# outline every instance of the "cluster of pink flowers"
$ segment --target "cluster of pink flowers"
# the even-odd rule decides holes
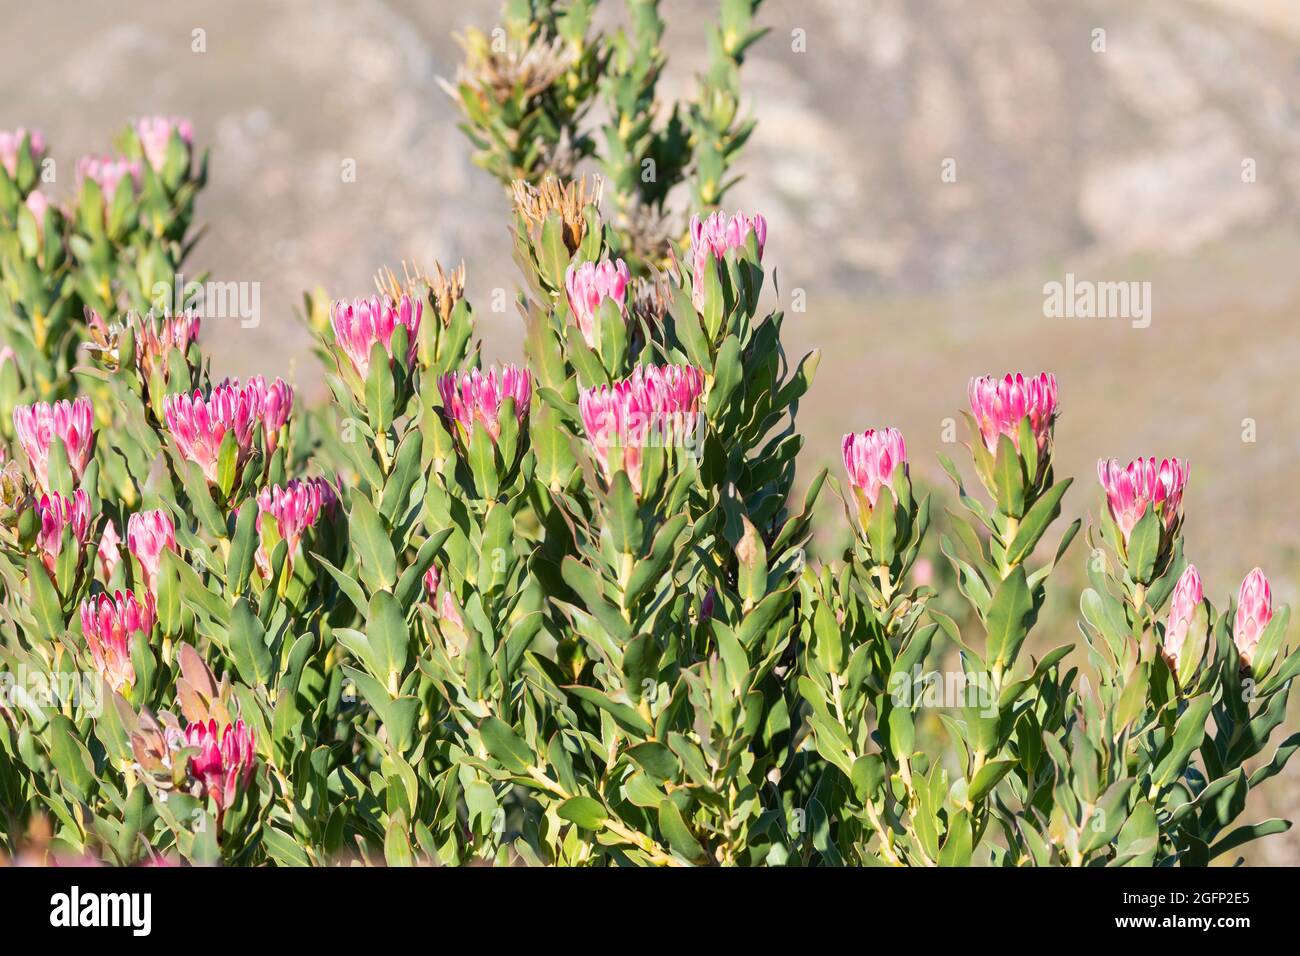
[[[608,299],[614,302],[621,314],[626,317],[626,300],[627,288],[631,278],[629,268],[622,259],[593,263],[571,264],[566,271],[565,282],[570,310],[587,345],[594,350],[598,347],[599,334],[595,326],[596,314],[603,300]]]
[[[82,627],[95,667],[114,691],[121,691],[124,686],[135,684],[135,674],[131,658],[131,645],[135,632],[149,637],[156,619],[155,602],[153,594],[146,594],[144,602],[139,602],[133,593],[117,591],[111,596],[105,593],[81,603],[80,608]]]
[[[34,159],[38,160],[45,153],[46,143],[43,132],[38,129],[27,130],[21,127],[12,131],[0,130],[0,162],[11,179],[16,176],[19,155],[24,139],[30,137],[30,149]]]
[[[251,455],[257,424],[263,424],[265,433],[277,432],[287,418],[292,405],[292,390],[279,378],[269,388],[262,376],[255,376],[241,385],[238,379],[228,379],[213,388],[206,397],[197,390],[191,395],[182,394],[169,396],[164,403],[164,416],[168,427],[183,457],[198,464],[209,482],[216,482],[219,452],[227,431],[233,430],[238,450],[237,463],[241,468]],[[268,402],[272,411],[268,415]]]
[[[138,161],[106,155],[89,155],[79,158],[76,167],[76,177],[79,190],[86,179],[94,181],[100,188],[106,205],[111,205],[121,182],[128,178],[132,185],[133,191],[138,191],[142,173],[141,165]]]
[[[1165,631],[1163,644],[1165,655],[1175,668],[1179,666],[1181,654],[1194,613],[1203,600],[1203,585],[1199,574],[1194,565],[1189,564],[1180,577],[1173,591],[1169,616]]]
[[[161,171],[165,163],[173,132],[177,133],[188,148],[193,143],[193,129],[189,120],[181,118],[170,118],[159,116],[141,118],[135,122],[134,128],[148,162],[155,171]]]
[[[188,769],[191,777],[198,783],[201,794],[212,797],[221,815],[230,808],[250,783],[256,768],[256,758],[252,733],[241,719],[220,729],[215,719],[210,719],[205,723],[200,721],[189,724],[184,731],[184,746],[197,748],[198,752],[190,758]]]
[[[336,341],[361,379],[365,380],[368,375],[371,351],[376,343],[380,343],[392,360],[392,337],[397,327],[404,327],[408,334],[407,363],[413,362],[417,348],[417,336],[423,314],[423,300],[404,294],[396,303],[388,296],[335,301],[331,311],[331,321]]]
[[[1271,588],[1267,579],[1260,568],[1256,567],[1244,579],[1239,590],[1233,635],[1234,641],[1243,664],[1248,667],[1252,664],[1256,648],[1263,633],[1273,616]]]
[[[44,403],[14,407],[13,420],[17,438],[28,460],[37,483],[44,490],[49,490],[48,463],[51,441],[56,437],[62,441],[65,448],[68,462],[74,477],[79,481],[93,455],[94,447],[94,411],[90,398],[82,397],[72,401],[59,401],[52,405]]]
[[[40,526],[37,536],[37,544],[45,567],[53,574],[56,562],[62,552],[64,530],[71,527],[74,546],[83,550],[88,536],[91,518],[89,498],[84,490],[79,488],[68,498],[57,492],[42,494],[35,504]]]
[[[1058,411],[1058,394],[1055,376],[1045,372],[1028,378],[1019,373],[1002,377],[988,376],[972,378],[967,386],[971,409],[987,450],[995,454],[1000,436],[1006,435],[1020,451],[1020,423],[1027,415],[1039,452],[1047,446]]]
[[[1127,544],[1134,528],[1150,506],[1159,514],[1166,533],[1172,533],[1181,521],[1183,492],[1190,475],[1190,463],[1179,459],[1138,458],[1124,468],[1114,458],[1098,462],[1099,480],[1106,494],[1110,514]]]
[[[698,429],[700,401],[704,387],[704,375],[696,366],[638,366],[628,378],[614,383],[581,390],[579,407],[584,428],[606,480],[611,482],[617,470],[625,471],[635,492],[641,492],[642,449],[653,443],[665,448],[681,442]],[[610,460],[610,449],[622,448],[621,469]]]
[[[906,467],[907,457],[904,438],[897,428],[888,427],[882,429],[846,434],[842,442],[842,453],[844,465],[850,485],[864,496],[869,508],[874,508],[882,487],[888,486],[893,489],[892,480],[899,465]]]
[[[480,423],[494,442],[499,439],[501,430],[499,416],[502,404],[508,397],[514,400],[514,415],[521,426],[528,415],[532,391],[531,373],[526,369],[506,364],[499,367],[489,366],[487,370],[471,369],[460,374],[448,373],[439,380],[438,386],[446,418],[455,424],[466,444],[471,440],[475,422]]]
[[[720,210],[702,219],[697,214],[690,220],[691,251],[693,259],[693,301],[696,308],[702,310],[704,294],[703,276],[709,256],[720,261],[730,249],[743,247],[751,230],[755,233],[760,260],[765,246],[767,227],[766,219],[760,214],[749,216],[741,212],[728,216]]]
[[[268,514],[274,518],[280,539],[285,540],[290,564],[306,529],[314,526],[322,513],[332,517],[337,513],[339,501],[334,485],[325,478],[314,477],[306,479],[293,479],[283,486],[273,486],[262,490],[257,497],[258,506],[257,529],[261,537],[263,515]],[[256,556],[259,568],[265,576],[270,574],[270,556],[260,543]]]
[[[442,577],[441,571],[435,564],[426,571],[423,581],[428,601],[437,616],[455,626],[463,628],[463,621],[450,590],[443,591],[440,601],[437,597]]]
[[[131,515],[127,523],[127,537],[129,550],[139,563],[144,576],[147,590],[151,593],[156,593],[157,578],[160,571],[163,553],[168,550],[176,551],[175,525],[169,514],[162,510],[150,510]]]

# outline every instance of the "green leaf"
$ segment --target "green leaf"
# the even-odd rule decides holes
[[[507,723],[494,716],[488,716],[479,724],[478,731],[484,745],[493,758],[512,774],[525,775],[534,762],[535,756],[532,751]]]
[[[240,594],[246,589],[255,562],[255,554],[258,544],[256,524],[259,509],[256,500],[249,498],[239,509],[235,529],[226,563],[226,586],[231,594]]]
[[[391,691],[395,688],[406,667],[409,647],[409,631],[401,608],[392,594],[386,591],[376,591],[372,597],[369,608],[367,639],[373,651],[376,666],[382,671],[376,676],[387,681]]]
[[[360,558],[362,578],[372,592],[390,589],[396,579],[396,557],[393,545],[378,513],[364,495],[357,493],[352,495],[351,510],[349,514],[349,529],[351,541]]]
[[[1074,478],[1066,478],[1045,491],[1032,506],[1024,517],[1007,552],[1006,561],[1011,564],[1019,564],[1029,556],[1049,526],[1060,515],[1060,504],[1062,497]]]
[[[573,796],[559,805],[556,812],[560,817],[588,830],[598,830],[609,816],[602,804],[592,798],[585,796]]]
[[[1019,454],[1010,438],[1004,434],[999,436],[997,451],[994,463],[994,477],[997,493],[998,510],[1009,516],[1019,518],[1023,515],[1025,491],[1022,465]]]
[[[231,611],[228,633],[229,651],[241,679],[251,687],[268,686],[274,674],[274,664],[266,642],[263,625],[253,610],[247,598],[240,597]]]
[[[1130,575],[1134,581],[1144,584],[1150,583],[1158,555],[1162,527],[1161,522],[1153,507],[1149,506],[1132,531],[1127,546],[1127,565]]]
[[[680,811],[671,799],[666,798],[659,805],[659,827],[667,839],[672,850],[679,856],[692,863],[701,863],[707,855],[704,849],[688,829]]]
[[[990,793],[997,784],[1017,763],[1016,759],[1003,758],[988,761],[977,771],[972,780],[968,792],[968,798],[973,805],[979,803]]]
[[[1017,565],[1008,577],[999,584],[989,608],[987,622],[986,658],[993,664],[1007,665],[1015,661],[1020,648],[1034,622],[1035,611],[1023,566]]]

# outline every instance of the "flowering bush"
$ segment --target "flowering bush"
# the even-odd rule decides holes
[[[782,346],[783,312],[764,310],[766,219],[716,211],[725,154],[744,142],[729,89],[751,31],[749,3],[725,3],[710,101],[688,109],[694,151],[673,151],[682,116],[657,129],[633,121],[653,98],[661,25],[650,2],[629,36],[586,42],[588,3],[513,21],[505,52],[471,34],[467,72],[456,89],[484,164],[512,185],[526,365],[484,365],[461,270],[380,274],[377,293],[310,310],[331,403],[305,409],[285,381],[216,379],[201,351],[199,311],[150,308],[155,278],[173,275],[187,249],[191,202],[204,177],[183,120],[144,119],[129,130],[123,157],[83,161],[75,204],[32,202],[44,138],[21,130],[0,135],[0,429],[0,801],[9,821],[0,848],[19,854],[25,832],[49,834],[51,853],[120,863],[327,864],[338,861],[594,865],[1202,865],[1288,823],[1237,824],[1250,791],[1283,769],[1300,736],[1267,753],[1300,666],[1262,570],[1251,570],[1235,600],[1216,611],[1183,550],[1185,460],[1101,461],[1079,624],[1084,641],[1032,655],[1031,632],[1082,520],[1053,533],[1072,479],[1054,473],[1058,383],[1052,374],[975,377],[969,382],[969,470],[941,457],[961,510],[938,537],[969,617],[949,617],[921,556],[931,532],[931,498],[910,479],[917,443],[873,421],[843,438],[843,481],[820,471],[796,498],[797,406],[812,384],[817,352],[791,363]],[[629,213],[667,195],[625,182],[634,155],[673,159],[672,183],[690,179],[698,214],[651,251]],[[607,222],[598,184],[545,176],[597,148],[580,131],[584,102],[600,89],[615,115],[600,157],[616,188]],[[837,561],[808,562],[814,508],[827,484],[844,506],[852,541]]]

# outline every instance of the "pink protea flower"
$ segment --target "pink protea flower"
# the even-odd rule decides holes
[[[151,312],[143,317],[134,313],[127,318],[134,334],[135,358],[137,368],[148,382],[154,370],[159,370],[166,380],[168,365],[168,354],[173,347],[185,353],[198,338],[201,326],[201,317],[191,309],[174,315],[165,314],[160,317]]]
[[[882,487],[888,486],[892,489],[892,479],[899,464],[906,466],[907,459],[905,443],[902,435],[897,428],[887,428],[846,434],[842,441],[842,457],[849,481],[860,501],[865,500],[868,512],[875,507]]]
[[[0,130],[0,163],[11,178],[16,177],[19,155],[24,139],[30,135],[30,149],[34,160],[38,161],[45,152],[46,143],[43,132],[38,129],[27,130],[21,127],[12,131]]]
[[[507,398],[513,398],[515,415],[521,427],[528,416],[532,387],[531,374],[527,369],[505,364],[500,367],[490,365],[486,370],[472,369],[458,374],[449,372],[440,379],[438,385],[445,417],[456,426],[466,444],[471,440],[475,421],[480,422],[494,442],[500,437],[499,413],[502,402]]]
[[[79,158],[76,167],[76,178],[79,191],[86,178],[94,181],[99,187],[103,195],[105,205],[111,205],[113,201],[120,183],[126,178],[131,182],[133,191],[138,191],[141,177],[141,167],[139,162],[121,157],[114,157],[106,155],[90,155]]]
[[[1120,531],[1126,545],[1134,528],[1149,506],[1155,508],[1161,519],[1166,533],[1173,534],[1182,518],[1182,495],[1190,474],[1189,462],[1175,458],[1160,460],[1153,458],[1138,458],[1123,468],[1115,458],[1098,462],[1099,480],[1106,494],[1110,514]]]
[[[44,490],[48,490],[48,459],[51,441],[56,437],[63,441],[72,475],[79,481],[93,455],[94,445],[93,420],[95,416],[90,398],[82,397],[72,401],[60,401],[51,405],[44,403],[14,407],[13,420],[18,440],[26,455],[37,483]]]
[[[102,581],[107,585],[110,580],[121,559],[120,549],[121,539],[114,522],[110,519],[106,522],[97,551],[97,558]]]
[[[257,528],[259,535],[259,546],[255,556],[259,568],[265,577],[271,574],[270,555],[261,541],[263,515],[268,514],[275,519],[279,538],[287,543],[288,562],[292,562],[302,537],[306,530],[314,526],[322,513],[332,514],[337,510],[338,496],[333,484],[324,478],[315,477],[307,479],[293,479],[283,486],[274,486],[262,490],[257,497],[258,507]]]
[[[1181,653],[1194,612],[1203,600],[1203,585],[1196,566],[1189,564],[1180,577],[1173,591],[1168,621],[1165,630],[1163,645],[1166,658],[1177,668]]]
[[[267,388],[263,404],[263,422],[267,453],[269,455],[273,453],[278,444],[280,430],[287,422],[293,407],[294,393],[292,388],[279,377]]]
[[[253,735],[241,719],[220,729],[215,719],[210,719],[207,723],[199,722],[191,723],[184,729],[184,746],[197,748],[198,752],[190,758],[188,769],[201,795],[212,797],[218,808],[219,817],[233,805],[242,791],[246,790],[251,781],[256,768],[256,760]]]
[[[579,408],[587,437],[607,482],[611,482],[618,470],[625,471],[635,492],[641,493],[642,449],[653,443],[668,447],[683,440],[697,425],[704,378],[701,370],[693,366],[638,366],[628,378],[614,383],[581,390],[579,398]],[[612,448],[621,448],[621,467],[609,457]]]
[[[426,572],[423,580],[428,602],[433,609],[435,615],[451,624],[463,629],[464,623],[450,590],[444,591],[440,601],[437,596],[442,577],[441,571],[436,565],[431,567]]]
[[[1047,446],[1058,411],[1056,378],[1050,373],[1044,372],[1028,378],[1019,373],[1002,377],[988,376],[972,378],[967,386],[970,405],[987,451],[996,453],[999,436],[1006,435],[1020,451],[1020,421],[1028,415],[1039,452]]]
[[[1260,638],[1273,616],[1271,589],[1268,581],[1261,569],[1256,567],[1244,578],[1239,591],[1233,637],[1243,665],[1250,667]]]
[[[595,327],[596,313],[602,301],[607,298],[613,301],[622,315],[626,316],[626,292],[631,278],[629,269],[622,259],[606,260],[600,263],[585,262],[580,264],[571,264],[566,271],[565,282],[570,310],[587,345],[594,350],[598,347],[598,333]]]
[[[180,394],[168,396],[164,403],[164,418],[182,456],[198,464],[208,482],[216,482],[219,451],[227,431],[233,429],[238,450],[237,462],[241,468],[251,454],[256,427],[262,417],[266,388],[264,381],[255,378],[241,387],[237,380],[227,380],[213,388],[206,397],[196,390],[192,395]]]
[[[84,489],[77,489],[70,498],[55,492],[45,493],[36,501],[35,506],[40,524],[36,542],[41,554],[43,564],[52,575],[57,561],[62,551],[64,529],[71,527],[74,546],[83,550],[88,535],[90,522],[90,508],[89,499]]]
[[[39,189],[35,189],[26,196],[25,204],[35,220],[38,242],[43,243],[46,213],[51,205],[49,198]]]
[[[350,303],[345,300],[334,301],[331,311],[331,321],[336,341],[360,378],[364,381],[368,375],[371,350],[376,342],[381,343],[391,359],[393,359],[391,338],[399,325],[408,329],[407,363],[413,362],[418,344],[418,331],[422,318],[423,300],[404,294],[396,303],[388,296],[355,299]]]
[[[767,227],[766,219],[758,214],[751,216],[739,212],[729,217],[720,210],[703,219],[696,215],[690,220],[691,250],[694,268],[692,298],[697,309],[702,311],[704,294],[703,274],[709,256],[721,261],[729,249],[742,247],[750,230],[755,232],[760,260],[765,246]]]
[[[146,158],[150,165],[156,172],[161,171],[165,163],[173,131],[179,134],[180,138],[187,147],[192,146],[193,130],[190,121],[182,118],[170,118],[159,116],[140,118],[134,124],[134,129],[139,139]]]
[[[155,593],[157,578],[161,565],[163,552],[167,550],[176,551],[175,526],[169,514],[161,509],[132,514],[127,523],[128,547],[139,563],[144,574],[148,592]]]
[[[156,619],[154,596],[147,593],[143,604],[130,592],[116,591],[111,597],[106,593],[81,603],[80,612],[83,632],[96,668],[114,691],[121,691],[124,686],[134,684],[135,674],[131,659],[131,644],[135,633],[139,632],[149,637]]]

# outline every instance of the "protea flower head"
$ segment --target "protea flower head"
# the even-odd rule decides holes
[[[702,220],[697,214],[690,220],[691,251],[694,267],[692,297],[697,310],[703,308],[704,288],[703,277],[709,256],[720,261],[730,249],[743,247],[750,229],[755,232],[760,260],[765,246],[767,227],[766,219],[760,213],[750,216],[740,212],[730,216],[718,210]]]
[[[135,674],[131,659],[131,646],[134,634],[139,633],[149,637],[156,619],[154,596],[146,593],[143,603],[132,593],[118,590],[111,596],[104,593],[81,603],[80,612],[83,632],[95,667],[114,691],[122,691],[123,687],[134,684]]]
[[[97,558],[102,581],[107,585],[121,560],[120,550],[121,538],[114,523],[111,519],[106,521],[97,551]]]
[[[306,479],[293,479],[283,486],[273,486],[262,490],[257,497],[258,506],[257,527],[260,542],[264,540],[262,536],[263,516],[269,514],[275,521],[279,539],[286,541],[288,560],[291,564],[303,534],[316,523],[323,513],[329,516],[336,514],[339,500],[334,485],[325,478],[315,477]],[[270,576],[270,550],[260,543],[255,558],[264,576]]]
[[[258,377],[241,386],[238,380],[227,380],[212,389],[207,396],[196,390],[192,395],[180,394],[168,396],[164,403],[164,419],[182,457],[198,464],[207,480],[214,483],[218,480],[217,470],[220,449],[227,430],[233,430],[238,451],[237,463],[240,468],[251,455],[256,427],[262,418],[266,389],[265,382]]]
[[[502,403],[508,398],[514,399],[514,413],[521,428],[528,415],[532,388],[531,374],[527,369],[507,364],[500,366],[489,366],[486,370],[472,369],[459,374],[449,372],[439,380],[439,391],[442,399],[444,416],[456,427],[466,445],[471,440],[475,422],[480,423],[494,442],[498,440],[501,432],[500,413]]]
[[[44,230],[46,214],[51,205],[49,198],[39,189],[33,189],[28,195],[24,203],[33,216],[36,226],[38,242],[44,243]]]
[[[221,815],[232,806],[251,781],[257,764],[252,733],[245,725],[242,719],[220,728],[215,718],[204,722],[190,723],[184,730],[184,746],[197,748],[198,752],[190,758],[188,769],[199,795],[212,798]]]
[[[1233,635],[1233,639],[1244,667],[1251,665],[1260,638],[1273,616],[1272,600],[1270,584],[1261,569],[1256,567],[1244,579],[1239,590]]]
[[[1107,497],[1109,512],[1127,545],[1133,530],[1148,508],[1152,506],[1160,517],[1166,535],[1173,536],[1181,522],[1183,492],[1190,474],[1189,462],[1175,458],[1159,460],[1152,458],[1137,458],[1124,468],[1114,458],[1098,462],[1098,477]]]
[[[442,577],[442,571],[434,564],[426,572],[423,579],[424,586],[428,603],[437,617],[463,629],[463,621],[450,590],[445,590],[439,600],[438,593]]]
[[[1180,577],[1173,591],[1169,615],[1165,630],[1163,645],[1165,656],[1176,668],[1179,663],[1180,657],[1195,610],[1203,601],[1203,588],[1200,576],[1195,566],[1189,564]]]
[[[132,125],[139,139],[146,159],[156,172],[160,172],[165,164],[173,132],[177,133],[188,148],[193,143],[193,128],[189,120],[181,118],[171,118],[159,116],[152,116],[139,119]]]
[[[112,204],[120,183],[125,179],[130,181],[133,192],[138,192],[142,173],[140,162],[122,157],[114,157],[106,155],[90,155],[79,158],[76,167],[76,177],[79,191],[86,178],[94,181],[100,188],[106,206]]]
[[[1001,378],[994,376],[975,377],[970,380],[968,390],[971,409],[986,449],[996,454],[999,436],[1006,435],[1020,451],[1020,423],[1027,415],[1039,452],[1047,447],[1058,412],[1057,383],[1054,374],[1044,372],[1028,378],[1019,373],[1008,374]]]
[[[127,536],[129,550],[139,563],[146,579],[146,589],[155,594],[157,577],[161,566],[163,551],[168,550],[176,551],[175,526],[169,514],[162,509],[133,513],[127,521]]]
[[[169,372],[168,359],[170,349],[175,348],[185,354],[190,344],[197,341],[201,326],[201,317],[192,309],[175,314],[165,313],[160,316],[152,312],[144,316],[134,313],[128,314],[127,323],[134,333],[135,364],[147,384],[156,370],[161,374],[164,384],[168,379]]]
[[[70,527],[72,531],[73,545],[79,549],[84,549],[89,530],[91,516],[89,499],[85,491],[79,488],[68,498],[57,492],[44,493],[35,503],[39,524],[36,543],[45,566],[53,575],[56,562],[62,551],[64,530]]]
[[[596,313],[603,299],[612,300],[625,318],[627,313],[626,295],[631,276],[627,264],[621,259],[607,260],[598,263],[586,262],[579,264],[571,264],[566,271],[565,282],[570,310],[586,344],[593,349],[599,348],[599,333],[596,327]]]
[[[267,387],[263,403],[263,423],[267,455],[273,454],[278,444],[280,430],[287,422],[293,407],[294,393],[292,388],[279,377]]]
[[[43,132],[38,129],[29,130],[21,127],[11,130],[0,130],[0,163],[11,178],[16,177],[19,155],[24,139],[29,137],[30,149],[33,159],[38,161],[45,152],[46,142]]]
[[[62,441],[66,451],[68,463],[75,479],[80,480],[94,452],[93,407],[90,398],[82,397],[72,401],[58,401],[52,405],[44,403],[14,407],[13,420],[18,440],[28,460],[37,483],[42,490],[49,490],[48,461],[51,441],[56,437]]]
[[[335,301],[331,310],[331,320],[336,342],[359,377],[364,381],[368,376],[371,350],[378,341],[392,359],[392,336],[398,326],[405,327],[408,333],[408,346],[405,358],[408,363],[414,359],[418,343],[417,335],[423,312],[423,299],[405,294],[395,301],[387,296]]]
[[[892,489],[895,472],[899,465],[906,467],[907,459],[905,441],[897,428],[888,427],[882,429],[846,434],[842,442],[842,455],[849,482],[861,502],[865,499],[867,515],[875,506],[882,487],[888,486]]]
[[[615,383],[581,390],[579,407],[585,432],[607,482],[611,482],[618,471],[625,471],[635,492],[642,492],[642,450],[652,444],[669,447],[685,440],[697,426],[704,376],[696,366],[638,366],[629,377]],[[611,460],[610,451],[621,448],[621,461]]]

